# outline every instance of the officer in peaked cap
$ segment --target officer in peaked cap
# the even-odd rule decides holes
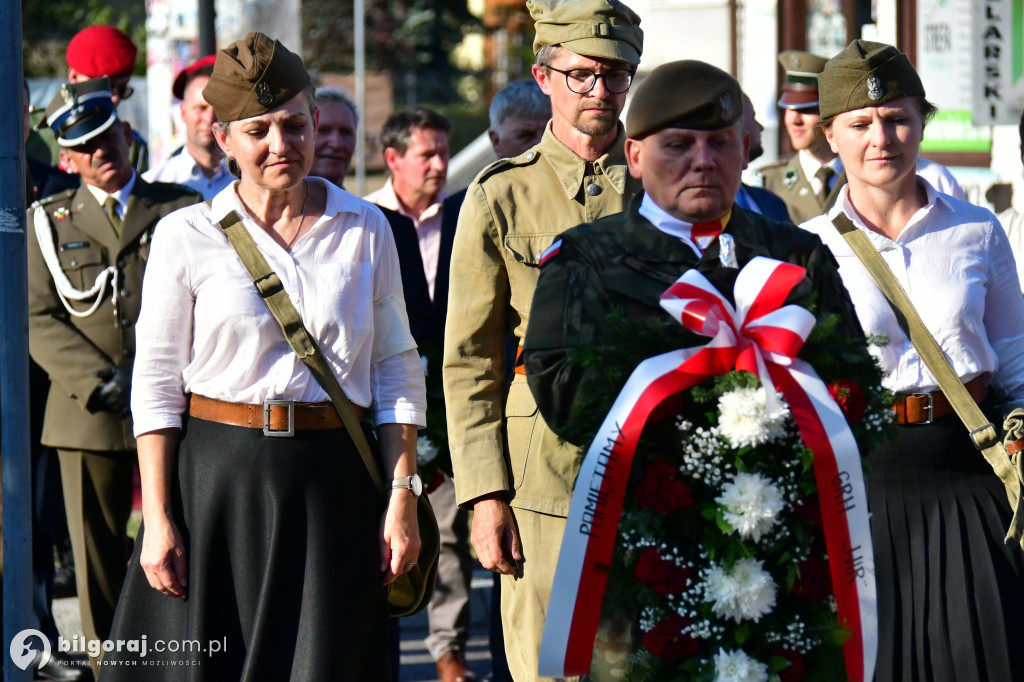
[[[81,176],[82,186],[37,202],[28,211],[30,352],[34,360],[47,372],[52,382],[45,409],[42,443],[58,450],[74,558],[83,632],[87,639],[107,639],[129,556],[126,528],[132,497],[132,464],[136,456],[129,407],[135,324],[140,308],[142,278],[152,232],[157,221],[170,212],[200,200],[197,194],[181,186],[146,182],[137,176],[129,160],[130,128],[118,119],[107,77],[64,84],[46,109],[44,120],[61,146],[63,160]]]
[[[796,51],[784,51],[778,56],[785,73],[778,105],[784,112],[783,121],[795,155],[784,161],[763,167],[761,171],[765,188],[779,196],[786,204],[794,223],[799,224],[825,212],[834,202],[839,190],[846,181],[841,162],[829,146],[816,124],[820,122],[818,76],[824,68],[827,59],[806,52]]]
[[[625,124],[629,136],[625,148],[630,173],[642,181],[643,190],[623,213],[592,221],[564,232],[541,264],[524,347],[526,377],[544,421],[572,443],[587,446],[581,436],[589,426],[577,422],[573,415],[591,414],[622,387],[607,385],[606,367],[568,363],[570,354],[581,346],[613,343],[608,318],[613,309],[636,319],[664,319],[667,314],[659,305],[660,295],[688,270],[695,268],[731,301],[738,271],[759,255],[807,267],[807,276],[793,291],[787,302],[807,306],[814,302],[820,313],[839,312],[851,335],[861,335],[852,307],[831,254],[820,240],[789,223],[776,222],[734,204],[750,138],[743,128],[743,97],[737,80],[721,69],[698,60],[670,62],[654,69],[635,92]],[[589,675],[594,680],[635,679],[629,659],[620,652],[639,649],[642,643],[629,639],[641,629],[622,622],[602,621],[598,626],[599,645],[594,648]],[[706,343],[680,328],[669,350]],[[570,525],[565,534],[580,532]]]
[[[445,336],[444,382],[446,398],[454,404],[476,404],[474,410],[448,410],[448,425],[458,504],[474,511],[472,539],[483,566],[502,574],[502,614],[509,667],[515,680],[537,680],[539,648],[557,552],[552,551],[562,535],[580,453],[561,442],[539,417],[521,364],[505,359],[506,340],[510,335],[517,348],[525,335],[540,257],[562,231],[580,223],[623,211],[640,184],[627,173],[624,151],[625,132],[618,119],[642,53],[643,36],[638,15],[618,0],[527,0],[535,25],[533,77],[552,103],[552,117],[539,144],[515,158],[500,160],[483,170],[468,189],[460,214],[452,251],[449,315]],[[523,210],[523,206],[542,206],[542,211]],[[505,372],[513,378],[508,389]]]

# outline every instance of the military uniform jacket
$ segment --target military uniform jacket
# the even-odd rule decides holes
[[[760,172],[764,180],[764,188],[775,194],[786,204],[790,216],[794,224],[798,225],[827,212],[835,202],[840,189],[847,182],[845,169],[840,173],[826,197],[826,201],[822,203],[815,194],[809,179],[805,175],[797,154],[786,161],[763,167]]]
[[[449,433],[458,501],[462,506],[488,493],[504,492],[514,507],[563,516],[567,513],[580,453],[559,443],[557,438],[542,422],[523,375],[516,374],[506,392],[505,339],[521,343],[529,318],[541,255],[565,229],[623,211],[640,184],[628,175],[623,150],[625,135],[622,127],[610,151],[589,165],[554,138],[549,125],[539,145],[515,158],[501,160],[486,168],[469,187],[459,217],[453,245],[443,371]]]
[[[642,196],[636,197],[626,213],[572,229],[563,235],[559,251],[544,262],[535,295],[533,317],[525,340],[524,351],[527,378],[543,417],[556,432],[563,432],[574,407],[581,403],[580,390],[595,369],[566,365],[569,349],[601,340],[608,314],[616,307],[632,318],[669,315],[659,306],[660,295],[684,273],[694,267],[734,304],[734,286],[739,269],[719,265],[719,240],[714,241],[699,259],[689,245],[659,230],[638,213]],[[793,289],[787,301],[819,314],[839,313],[844,331],[854,337],[863,337],[852,303],[838,273],[838,264],[818,237],[788,223],[777,222],[735,206],[723,233],[733,236],[739,268],[759,255],[807,267],[807,277]],[[680,348],[706,344],[709,340],[679,327]]]
[[[28,267],[30,352],[33,359],[49,374],[52,383],[46,406],[42,438],[44,446],[101,451],[121,451],[135,448],[131,419],[120,419],[108,412],[87,412],[86,403],[101,382],[95,372],[114,366],[132,366],[135,350],[134,326],[140,310],[143,275],[152,234],[157,221],[174,210],[200,201],[202,196],[183,186],[160,183],[149,184],[137,176],[125,209],[120,238],[115,233],[99,203],[85,186],[38,201],[28,211]],[[50,254],[58,273],[73,290],[87,291],[97,284],[98,278],[107,277],[98,294],[100,303],[90,315],[73,316],[62,301],[52,272],[44,257],[44,249]],[[95,294],[80,301],[67,301],[76,312],[86,312],[98,298]]]

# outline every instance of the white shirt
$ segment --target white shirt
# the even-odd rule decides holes
[[[998,218],[1007,236],[1015,258],[1019,280],[1024,284],[1024,215],[1011,207],[998,214]]]
[[[950,171],[944,166],[938,163],[919,156],[917,160],[916,169],[917,175],[921,176],[939,192],[952,196],[963,201],[967,200],[966,195]]]
[[[830,221],[842,210],[870,240],[907,293],[919,315],[949,359],[957,375],[965,382],[981,374],[992,377],[992,384],[1006,400],[1024,400],[1024,303],[1012,253],[1004,232],[992,212],[937,192],[921,177],[917,182],[927,190],[927,204],[913,216],[895,241],[867,229],[849,202],[849,187],[844,185],[831,211],[800,226],[819,235],[838,260],[840,272],[866,335],[888,335],[889,345],[871,347],[886,375],[883,386],[897,393],[937,390],[937,383],[898,324],[890,306],[863,265]]]
[[[831,190],[843,170],[843,165],[841,159],[837,156],[828,162],[823,164],[809,153],[804,150],[798,151],[798,159],[804,174],[811,186],[814,193],[817,194],[821,192],[822,188],[822,180],[816,176],[817,171],[824,166],[831,168],[833,173],[829,182],[829,186],[826,190],[826,194]]]
[[[427,207],[419,216],[413,215],[404,208],[394,191],[392,180],[390,176],[381,189],[367,195],[363,198],[370,202],[398,212],[412,220],[416,229],[420,251],[431,300],[433,300],[436,277],[439,259],[442,221],[442,203],[447,194],[440,192],[435,203]]]
[[[201,193],[204,199],[211,199],[226,187],[230,185],[235,179],[230,173],[223,158],[219,163],[217,172],[211,177],[207,177],[198,163],[185,148],[178,154],[167,159],[163,164],[144,173],[143,178],[148,182],[166,182],[180,184],[191,188]]]
[[[126,206],[129,199],[137,177],[133,169],[131,177],[125,185],[113,193],[108,193],[97,187],[86,183],[82,183],[87,189],[96,199],[102,208],[107,198],[113,196],[117,201],[116,210],[119,216],[123,221],[126,210]]]
[[[406,318],[398,259],[391,231],[380,210],[319,178],[309,178],[327,188],[326,212],[288,253],[254,222],[237,198],[233,185],[216,196],[210,208],[204,202],[177,211],[158,222],[144,279],[142,310],[136,329],[137,354],[134,365],[132,404],[135,434],[180,426],[188,392],[237,403],[261,403],[268,398],[324,403],[329,398],[300,359],[294,354],[217,222],[234,209],[279,278],[353,404],[371,406],[375,423],[425,424],[424,373]]]
[[[674,217],[659,206],[651,199],[650,195],[645,193],[641,201],[641,205],[638,212],[660,231],[678,239],[691,248],[698,259],[702,256],[702,249],[693,238],[692,233],[693,225]],[[709,244],[711,239],[707,239]]]

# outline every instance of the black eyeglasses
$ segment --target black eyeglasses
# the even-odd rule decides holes
[[[121,100],[129,99],[134,93],[134,87],[128,84],[118,85],[111,84],[111,94],[119,96]]]
[[[629,90],[634,73],[627,69],[614,69],[602,74],[598,74],[590,70],[580,68],[564,71],[545,64],[546,68],[564,75],[566,79],[566,84],[569,90],[577,94],[587,94],[595,87],[599,79],[603,79],[605,87],[612,94],[620,94]]]

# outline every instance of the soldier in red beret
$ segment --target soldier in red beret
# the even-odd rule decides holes
[[[66,60],[68,67],[68,83],[79,83],[93,78],[108,77],[111,85],[111,98],[115,107],[133,94],[134,89],[129,83],[135,64],[138,49],[130,37],[115,26],[97,24],[82,29],[69,42],[66,52]],[[133,129],[134,140],[130,150],[130,159],[137,172],[142,173],[148,169],[148,143]]]

